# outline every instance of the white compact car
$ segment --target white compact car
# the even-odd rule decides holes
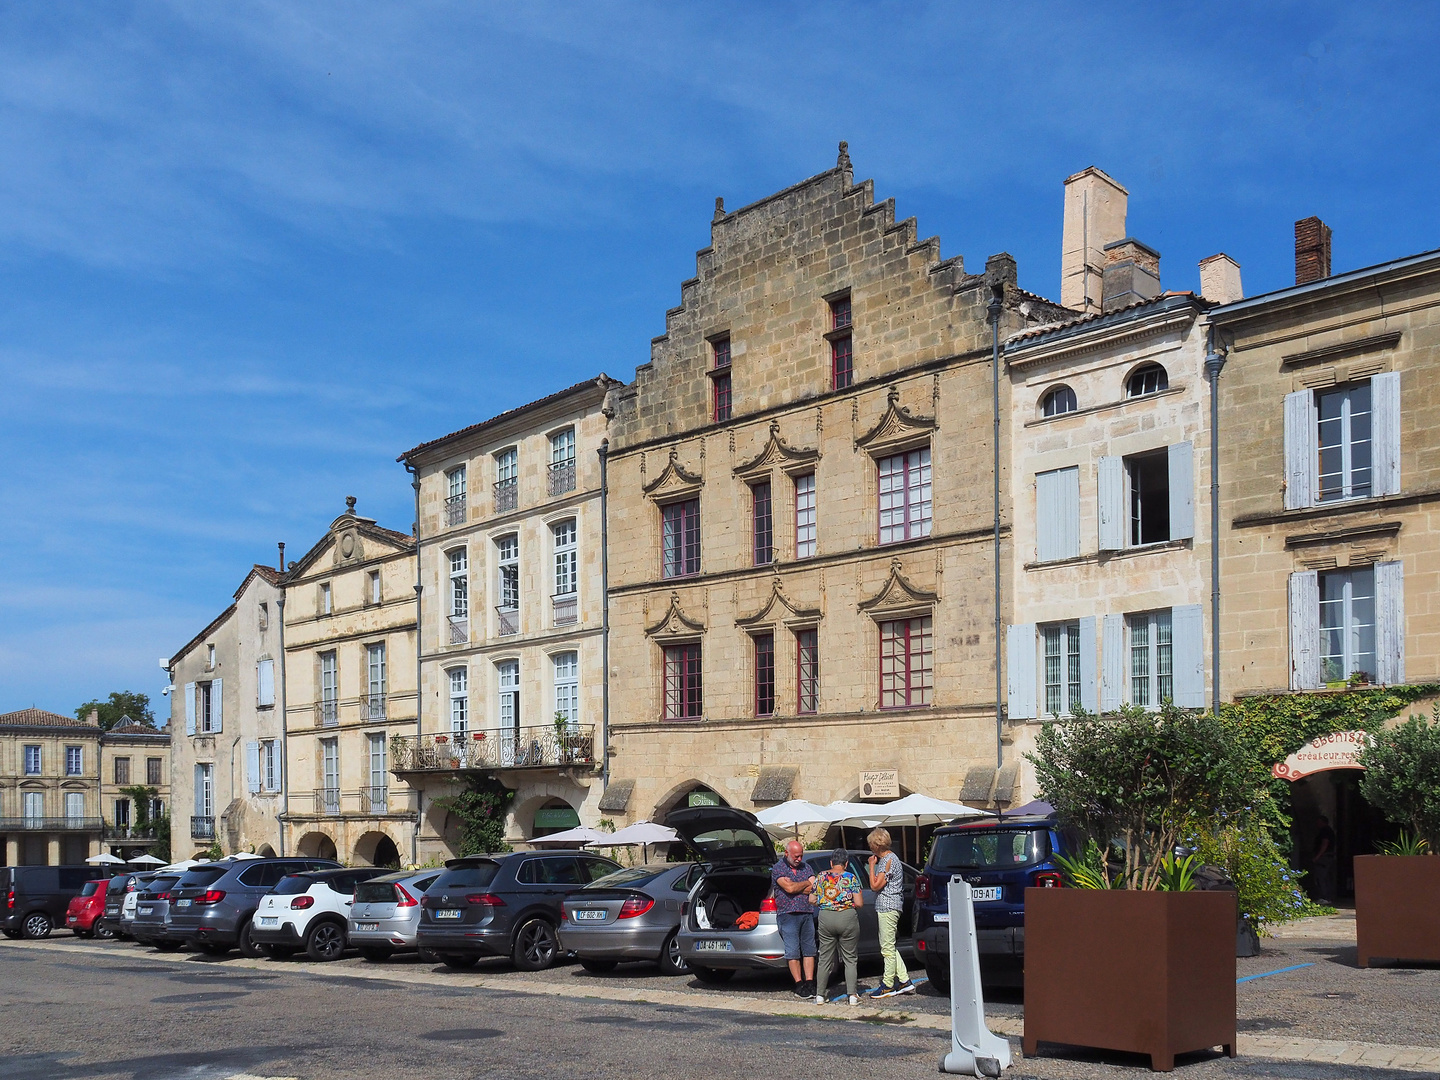
[[[347,948],[349,914],[357,884],[387,872],[380,867],[303,872],[282,878],[272,892],[263,897],[253,919],[250,936],[272,957],[287,957],[303,949],[311,960],[320,961],[338,960]]]

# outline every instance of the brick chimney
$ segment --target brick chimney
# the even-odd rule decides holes
[[[1205,299],[1221,304],[1229,304],[1244,298],[1241,281],[1240,264],[1224,253],[1218,253],[1199,262],[1200,292]]]
[[[1159,253],[1136,239],[1128,237],[1107,245],[1104,249],[1106,257],[1102,278],[1102,310],[1108,312],[1157,296],[1160,292]]]
[[[1316,216],[1295,222],[1295,250],[1296,284],[1301,285],[1329,277],[1331,273],[1331,229]]]
[[[1062,239],[1061,304],[1067,308],[1086,313],[1099,312],[1102,307],[1102,280],[1107,260],[1105,247],[1125,238],[1128,190],[1098,168],[1090,167],[1066,179]]]

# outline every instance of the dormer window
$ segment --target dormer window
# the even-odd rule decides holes
[[[1126,397],[1133,398],[1154,394],[1168,389],[1168,374],[1162,366],[1157,364],[1149,364],[1134,371],[1126,382]]]
[[[1042,401],[1042,413],[1044,417],[1053,417],[1076,411],[1078,407],[1076,395],[1070,387],[1061,385],[1052,389],[1045,394]]]

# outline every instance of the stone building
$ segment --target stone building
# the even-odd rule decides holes
[[[407,451],[400,459],[415,476],[419,528],[421,713],[419,730],[396,740],[393,770],[418,788],[421,810],[417,855],[421,861],[452,856],[458,842],[459,822],[443,803],[470,777],[491,777],[516,792],[506,826],[508,840],[518,842],[597,818],[601,791],[604,699],[601,468],[599,452],[607,429],[603,403],[616,382],[602,375]]]
[[[127,859],[147,853],[157,840],[156,822],[171,809],[170,760],[171,731],[125,718],[100,736],[100,788],[99,795],[105,845],[111,854]]]
[[[78,864],[100,851],[103,824],[100,809],[101,728],[97,724],[32,708],[0,715],[0,857],[5,865],[41,865]]]
[[[281,851],[280,816],[284,770],[281,724],[277,704],[284,696],[283,665],[280,661],[282,572],[267,566],[255,565],[236,591],[232,604],[169,660],[170,692],[171,823],[172,853],[176,858],[205,851],[218,841],[225,854],[246,850],[268,855]]]
[[[718,801],[751,810],[796,796],[820,802],[863,795],[862,772],[875,792],[915,790],[1003,805],[1014,799],[1017,776],[1009,728],[997,776],[991,361],[991,286],[1002,289],[1001,337],[1066,316],[1057,305],[1018,290],[1013,259],[994,255],[982,274],[967,274],[960,258],[941,259],[938,239],[918,239],[914,219],[896,221],[894,201],[875,202],[872,181],[856,183],[843,144],[837,167],[734,212],[717,202],[711,235],[634,384],[616,392],[609,459],[611,782],[599,808],[614,819],[658,818],[674,807]],[[1011,557],[1007,511],[1001,566]],[[1003,381],[1001,411],[1009,409],[1010,383]]]
[[[415,542],[411,535],[387,529],[356,513],[354,497],[348,497],[346,511],[334,520],[324,536],[284,576],[285,730],[284,852],[393,866],[412,860],[415,806],[407,784],[391,782],[389,757],[391,739],[415,728]],[[247,746],[252,761],[264,759],[251,786],[271,783],[267,747]]]

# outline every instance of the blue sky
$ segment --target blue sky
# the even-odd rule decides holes
[[[1057,295],[1062,178],[1094,163],[1130,188],[1130,232],[1161,251],[1165,287],[1196,288],[1198,260],[1222,249],[1240,261],[1249,295],[1293,281],[1293,220],[1317,213],[1333,227],[1336,271],[1440,246],[1436,8],[1418,4],[830,4],[66,3],[39,0],[0,7],[0,697],[0,711],[34,705],[62,712],[117,688],[158,693],[165,680],[157,665],[222,610],[252,561],[272,561],[280,539],[297,558],[356,494],[361,512],[406,531],[412,519],[409,483],[394,456],[414,445],[598,372],[630,379],[705,243],[715,195],[734,208],[834,165],[837,140],[848,139],[856,172],[974,270],[1002,249],[1017,256],[1022,287]]]

